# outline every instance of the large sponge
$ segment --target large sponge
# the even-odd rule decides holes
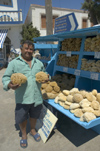
[[[21,84],[25,83],[27,80],[27,78],[24,74],[20,73],[14,73],[13,75],[12,73],[11,80],[14,85],[17,85],[17,83],[20,87],[21,85]]]
[[[41,71],[39,72],[35,75],[36,77],[36,81],[40,83],[45,82],[47,79],[48,81],[48,75],[44,72]]]

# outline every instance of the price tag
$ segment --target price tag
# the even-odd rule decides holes
[[[94,58],[100,59],[100,52],[95,52]]]
[[[66,54],[66,56],[71,57],[71,51],[67,51]]]
[[[67,72],[68,70],[68,68],[64,67],[63,68],[63,72]]]
[[[80,76],[80,70],[75,70],[74,74],[78,76]]]
[[[99,74],[95,73],[91,73],[90,76],[91,79],[98,80]]]

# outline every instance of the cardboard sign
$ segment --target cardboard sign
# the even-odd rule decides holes
[[[100,59],[100,52],[95,52],[94,58]]]
[[[90,73],[90,78],[94,80],[98,80],[99,74],[97,73]]]
[[[76,69],[74,73],[76,76],[80,76],[80,70],[78,70]]]
[[[42,117],[41,114],[39,118],[37,121],[36,125],[36,129],[40,135],[44,143],[46,142],[49,136],[52,131],[52,130],[54,127],[58,119],[50,110],[43,105],[42,113]]]

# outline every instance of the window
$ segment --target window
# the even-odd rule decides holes
[[[12,0],[7,1],[9,0],[0,0],[0,5],[11,6],[12,6]]]
[[[53,16],[53,29],[55,26],[55,19],[59,16]]]
[[[87,28],[87,19],[82,19],[82,28]]]
[[[41,28],[46,28],[46,16],[45,15],[41,15]]]
[[[47,29],[46,28],[46,15],[41,15],[41,28]],[[53,20],[52,18],[53,23],[53,27],[54,29],[55,22],[55,18],[59,17],[57,16],[53,16]]]

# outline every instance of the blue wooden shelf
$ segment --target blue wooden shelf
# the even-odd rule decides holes
[[[51,49],[57,49],[57,46],[59,45],[55,44],[44,44],[34,43],[34,48],[37,49],[48,49],[46,50]]]
[[[80,75],[82,77],[84,77],[92,80],[96,80],[100,81],[100,73],[96,72],[93,72],[81,70]]]
[[[58,71],[66,73],[73,74],[75,73],[75,69],[66,67],[60,66],[55,65],[55,69],[54,72]]]
[[[100,125],[100,117],[96,118],[97,119],[91,120],[91,121],[87,123],[88,122],[84,122],[80,121],[80,118],[74,116],[74,114],[69,111],[70,110],[65,109],[61,106],[58,104],[54,103],[54,99],[47,99],[49,100],[44,100],[45,102],[52,106],[59,111],[74,121],[86,129],[88,129],[98,125],[99,123]]]
[[[58,51],[58,54],[66,54],[67,57],[68,53],[70,53],[72,55],[79,55],[80,53],[80,51]]]
[[[94,56],[95,54],[95,52],[88,52],[84,51],[83,54],[84,55],[90,56]]]
[[[81,70],[82,58],[91,59],[99,59],[100,61],[100,52],[88,52],[84,51],[84,46],[86,38],[90,37],[91,36],[93,37],[99,35],[100,33],[100,26],[96,26],[94,27],[82,29],[61,33],[55,34],[53,35],[36,38],[35,37],[35,41],[56,41],[56,40],[59,41],[57,48],[57,51],[53,57],[52,56],[50,62],[49,60],[48,72],[50,69],[53,74],[51,75],[55,75],[56,72],[61,72],[70,74],[75,75],[76,79],[75,78],[75,83],[74,87],[76,87],[80,89],[84,89],[85,90],[90,91],[93,89],[97,89],[97,90],[100,94],[100,73],[87,71]],[[86,122],[82,122],[76,117],[70,111],[65,109],[61,106],[58,104],[54,103],[54,100],[52,99],[48,99],[50,100],[45,100],[47,103],[65,115],[83,127],[87,129],[92,128],[98,133],[100,134],[100,117],[97,118],[93,120],[88,123]],[[72,55],[79,55],[78,60],[77,69],[60,66],[57,65],[58,57],[59,54],[66,54],[66,56],[70,55],[69,57]],[[61,42],[67,38],[81,38],[82,40],[81,44],[80,51],[73,51],[73,49],[70,53],[67,49],[67,51],[61,51]],[[47,45],[43,45],[39,47],[41,48],[44,49],[47,49]],[[53,60],[53,64],[51,63]]]
[[[50,61],[48,60],[44,60],[40,59],[40,61],[42,61],[44,63],[48,63]]]

